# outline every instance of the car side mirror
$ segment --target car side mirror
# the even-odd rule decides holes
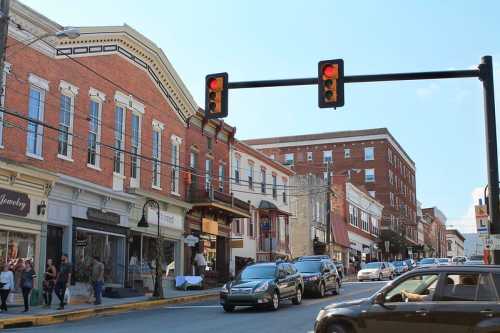
[[[384,293],[379,293],[375,296],[374,303],[375,304],[383,305],[385,301],[385,297]]]

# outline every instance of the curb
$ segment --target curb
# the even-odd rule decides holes
[[[45,315],[37,315],[12,318],[0,320],[0,329],[20,328],[38,326],[50,325],[62,323],[68,321],[76,321],[98,316],[112,315],[135,310],[145,310],[165,305],[201,301],[213,298],[218,296],[219,292],[213,292],[200,295],[184,296],[168,299],[143,301],[139,302],[92,308]]]

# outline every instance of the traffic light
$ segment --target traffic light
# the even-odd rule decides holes
[[[318,103],[320,108],[334,108],[344,106],[344,84],[343,59],[335,59],[331,60],[320,61],[318,65]]]
[[[225,118],[228,114],[228,73],[218,73],[216,74],[210,74],[206,76],[206,85],[205,108],[205,118],[210,119]]]

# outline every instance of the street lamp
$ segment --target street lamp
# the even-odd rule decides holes
[[[64,38],[75,39],[79,37],[80,35],[80,30],[77,28],[71,27],[67,27],[62,30],[58,31],[54,33],[47,33],[37,37],[29,42],[30,43],[25,44],[20,48],[15,50],[11,53],[7,53],[7,56],[11,56],[28,47],[38,41],[44,39],[48,37],[56,37],[60,39]]]
[[[157,208],[157,220],[158,224],[157,245],[156,250],[157,250],[155,262],[156,276],[155,280],[154,287],[153,297],[161,299],[164,298],[163,292],[162,279],[163,271],[162,273],[161,252],[161,244],[160,221],[160,205],[158,201],[152,199],[148,199],[145,203],[143,207],[142,216],[138,224],[138,227],[143,228],[148,228],[149,226],[145,213],[146,207],[149,206],[153,206]]]

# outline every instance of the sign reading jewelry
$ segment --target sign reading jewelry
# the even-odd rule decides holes
[[[30,200],[27,194],[22,193],[9,190],[5,189],[0,189],[0,213],[3,213],[20,216],[27,216],[30,210]]]

